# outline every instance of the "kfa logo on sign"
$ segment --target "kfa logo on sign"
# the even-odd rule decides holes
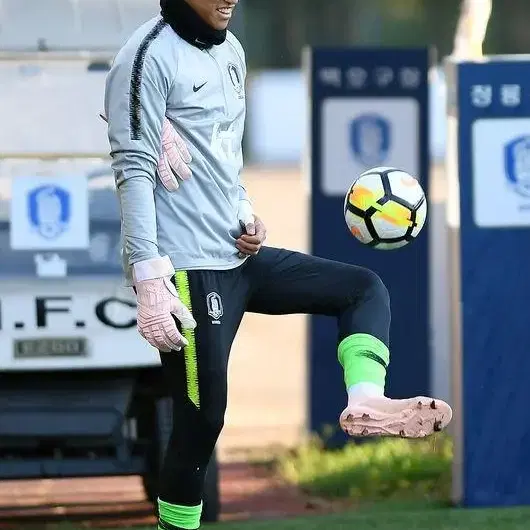
[[[27,211],[29,220],[33,229],[40,234],[43,238],[51,240],[56,238],[62,234],[68,227],[71,217],[71,199],[68,191],[58,186],[50,185],[43,185],[33,190],[28,194],[27,203]]]
[[[505,174],[508,181],[516,193],[526,198],[530,198],[530,135],[524,135],[516,138],[504,146],[504,152]]]
[[[350,144],[354,157],[362,164],[368,168],[376,166],[384,165],[389,156],[391,145],[391,125],[389,121],[382,116],[375,114],[364,114],[351,121],[350,128]]]

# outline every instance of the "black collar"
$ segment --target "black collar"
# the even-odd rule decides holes
[[[179,36],[192,45],[200,49],[210,49],[212,46],[222,44],[226,38],[226,30],[217,30],[208,25],[192,8],[185,0],[161,0],[161,14],[163,18]]]

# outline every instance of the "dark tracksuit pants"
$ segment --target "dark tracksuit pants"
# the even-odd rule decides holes
[[[197,326],[191,337],[190,346],[180,352],[161,353],[163,371],[172,393],[174,412],[174,425],[161,477],[160,499],[173,504],[193,506],[200,503],[207,465],[223,426],[227,399],[227,369],[230,350],[244,313],[249,312],[275,315],[286,314],[316,314],[337,317],[339,340],[356,333],[371,334],[388,345],[390,320],[389,294],[377,275],[366,269],[282,249],[263,247],[257,256],[251,257],[240,267],[226,271],[198,270],[177,273],[175,280],[182,301],[189,300]],[[269,339],[273,344],[274,336],[271,332]],[[330,345],[331,356],[335,345]]]

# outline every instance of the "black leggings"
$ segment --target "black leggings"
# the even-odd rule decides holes
[[[181,298],[190,297],[193,315],[197,323],[190,346],[183,352],[161,353],[164,374],[172,393],[174,412],[174,425],[162,472],[159,496],[162,500],[174,504],[194,506],[201,501],[206,468],[224,423],[224,417],[227,403],[227,369],[230,350],[244,313],[249,312],[278,315],[283,314],[316,314],[336,317],[338,321],[338,341],[355,333],[371,334],[388,345],[390,321],[390,306],[388,292],[378,275],[367,269],[281,249],[264,247],[257,256],[250,258],[240,267],[226,271],[199,270],[177,273],[176,282]]]

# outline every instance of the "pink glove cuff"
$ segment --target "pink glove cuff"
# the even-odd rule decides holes
[[[163,257],[150,259],[141,261],[133,264],[133,279],[134,283],[142,281],[171,276],[174,274],[174,268],[170,259],[167,255]]]

